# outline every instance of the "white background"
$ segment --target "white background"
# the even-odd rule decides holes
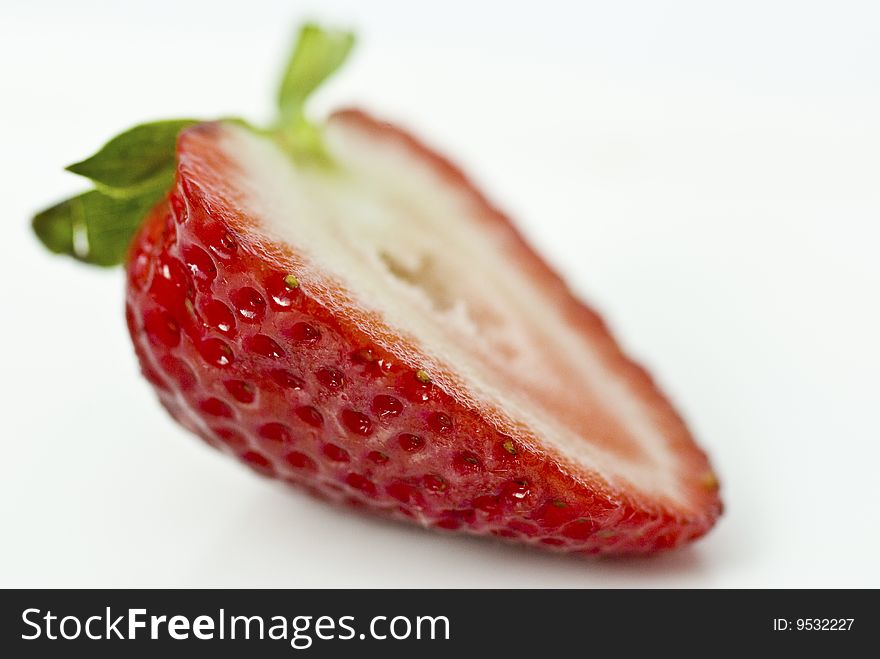
[[[40,586],[880,586],[880,418],[880,12],[873,2],[547,2],[320,2],[92,2],[5,2],[0,10],[2,238],[0,242],[0,406],[0,586]],[[30,213],[86,185],[61,167],[89,154],[111,135],[139,121],[171,116],[270,115],[276,79],[296,24],[307,15],[355,27],[362,37],[350,65],[317,99],[317,110],[354,101],[412,128],[465,165],[583,295],[603,311],[630,350],[649,365],[684,412],[721,473],[727,512],[714,532],[693,547],[655,559],[584,562],[462,537],[444,536],[336,511],[258,477],[190,438],[167,417],[138,373],[122,318],[123,273],[90,269],[44,253],[28,231]]]

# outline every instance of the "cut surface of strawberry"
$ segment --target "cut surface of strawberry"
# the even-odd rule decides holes
[[[164,405],[182,425],[259,472],[303,487],[317,496],[432,527],[500,537],[556,550],[587,554],[652,552],[677,546],[708,532],[721,512],[717,478],[677,413],[644,370],[624,355],[599,317],[575,297],[500,211],[487,201],[456,167],[404,131],[353,109],[334,113],[321,127],[317,151],[314,132],[295,121],[296,131],[266,133],[232,121],[180,125],[171,189],[144,220],[127,254],[127,316],[138,359]],[[305,162],[301,151],[287,149],[291,139],[307,144],[323,165]]]

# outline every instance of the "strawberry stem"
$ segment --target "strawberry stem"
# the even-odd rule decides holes
[[[315,90],[344,63],[354,43],[354,35],[349,32],[324,29],[314,24],[306,24],[301,28],[297,42],[283,76],[278,95],[279,118],[273,132],[275,137],[297,162],[324,165],[331,165],[331,160],[323,144],[320,127],[307,119],[305,111],[306,102]]]

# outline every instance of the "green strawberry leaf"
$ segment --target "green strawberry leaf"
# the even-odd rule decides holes
[[[40,241],[52,252],[71,256],[78,260],[95,265],[104,266],[118,265],[122,262],[134,234],[139,228],[150,209],[163,196],[164,190],[156,190],[151,193],[125,199],[107,195],[97,190],[92,190],[66,200],[39,213],[33,218],[32,227]]]
[[[66,170],[90,179],[96,188],[41,211],[33,218],[32,227],[39,240],[52,252],[71,256],[81,261],[102,266],[116,265],[124,260],[128,246],[149,210],[165,195],[173,183],[176,164],[176,144],[180,131],[199,122],[193,119],[175,119],[140,124],[114,137],[91,157],[68,166]],[[310,23],[301,29],[298,42],[285,71],[278,97],[279,120],[268,129],[257,129],[241,119],[225,118],[221,120],[244,126],[276,141],[298,164],[333,166],[324,146],[320,127],[306,119],[304,109],[308,97],[342,65],[355,41],[349,32],[326,30]]]
[[[52,252],[71,256],[86,263],[104,266],[117,265],[123,261],[130,242],[148,212],[166,193],[173,183],[176,161],[176,141],[181,130],[198,122],[191,119],[178,119],[141,124],[114,137],[90,158],[69,166],[67,170],[91,179],[96,189],[71,198],[40,212],[33,218],[32,227],[40,241]]]
[[[122,198],[140,195],[146,190],[158,187],[169,187],[173,179],[175,164],[175,151],[177,137],[181,130],[198,122],[191,119],[159,121],[138,125],[114,137],[90,158],[68,166],[67,170],[93,180],[97,188],[109,195]]]

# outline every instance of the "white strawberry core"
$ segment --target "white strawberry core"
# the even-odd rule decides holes
[[[498,429],[533,438],[533,448],[556,456],[575,477],[585,472],[605,480],[613,490],[631,488],[684,505],[688,503],[680,479],[683,468],[650,403],[614,366],[583,329],[566,319],[564,306],[525,269],[508,232],[484,218],[484,209],[405,144],[376,135],[350,122],[336,121],[329,124],[325,134],[329,151],[340,168],[335,174],[296,166],[271,142],[240,128],[225,127],[220,147],[242,171],[242,203],[256,230],[270,240],[286,243],[301,261],[294,272],[309,292],[351,318],[363,318],[365,309],[380,320],[361,324],[373,340],[415,367],[426,370],[435,382],[468,405],[495,412]]]

